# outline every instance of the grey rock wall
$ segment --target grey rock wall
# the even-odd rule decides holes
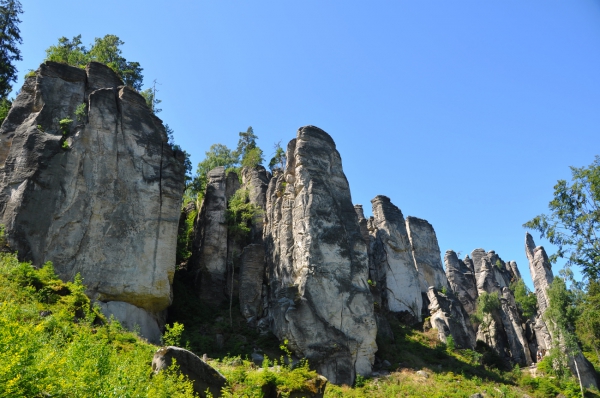
[[[441,262],[441,255],[436,235],[432,226],[428,221],[418,218],[410,216],[406,218],[406,226],[412,250],[414,261],[418,271],[421,288],[421,292],[427,294],[431,285],[437,289],[449,287],[448,281]]]
[[[9,243],[22,259],[31,260],[36,266],[51,260],[62,279],[68,280],[80,273],[91,297],[101,301],[119,301],[131,304],[154,315],[164,310],[171,303],[171,284],[174,273],[177,230],[185,174],[183,154],[174,153],[169,144],[163,124],[148,108],[143,97],[123,84],[113,71],[104,65],[92,63],[85,70],[51,62],[43,63],[34,76],[28,78],[0,130],[0,223],[5,225]],[[81,122],[76,120],[75,109],[85,103],[87,115]],[[58,122],[68,117],[74,120],[64,136]],[[69,149],[62,149],[65,141]]]
[[[421,319],[422,300],[421,293],[421,286],[418,273],[415,264],[404,218],[399,208],[392,204],[388,197],[380,195],[372,199],[373,218],[371,224],[371,261],[378,277],[377,284],[380,288],[386,309],[392,312],[408,312],[417,320]]]
[[[272,178],[267,193],[267,210],[265,216],[265,239],[268,268],[269,296],[268,312],[273,331],[280,340],[287,339],[295,354],[308,358],[318,370],[334,384],[352,384],[356,375],[370,375],[377,347],[375,343],[376,325],[372,299],[367,282],[368,274],[367,248],[360,231],[355,210],[352,204],[348,182],[342,170],[341,158],[330,136],[317,127],[308,126],[298,129],[297,138],[289,143],[287,149],[287,163],[284,173]]]
[[[463,261],[459,259],[454,251],[450,250],[445,252],[444,261],[446,268],[446,273],[451,289],[462,304],[468,314],[473,314],[476,309],[476,302],[478,295],[477,287],[475,278],[473,268],[469,266],[467,261],[468,257]]]
[[[460,301],[459,302],[449,290],[445,295],[432,286],[428,289],[429,309],[431,314],[430,319],[431,325],[438,330],[438,336],[441,341],[446,342],[449,336],[452,336],[458,348],[469,348],[473,349],[475,346],[475,333],[470,322],[468,313],[464,309]]]

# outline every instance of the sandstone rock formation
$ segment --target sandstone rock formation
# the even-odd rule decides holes
[[[264,167],[260,165],[254,168],[250,168],[244,167],[241,172],[242,176],[242,188],[247,189],[249,194],[249,201],[262,210],[262,214],[257,214],[252,223],[250,241],[254,243],[262,243],[263,235],[263,224],[264,213],[266,210],[267,202],[266,195],[270,178],[269,174]]]
[[[244,247],[241,257],[239,284],[239,296],[241,311],[245,318],[251,325],[255,325],[262,312],[262,300],[263,282],[265,270],[265,252],[263,244],[252,244]]]
[[[445,252],[444,260],[447,278],[451,288],[469,315],[473,314],[476,309],[476,302],[478,295],[476,282],[473,269],[468,257],[463,261],[459,259],[454,251],[450,250]]]
[[[227,281],[228,237],[226,221],[227,200],[235,191],[237,179],[226,178],[225,168],[221,166],[209,171],[207,176],[208,180],[204,198],[198,218],[196,231],[192,248],[192,255],[189,261],[191,269],[197,271],[196,284],[199,290],[199,296],[208,302],[218,304],[227,299]]]
[[[108,319],[112,316],[119,320],[122,326],[130,331],[139,330],[140,336],[146,339],[150,342],[157,345],[161,343],[162,334],[156,319],[151,316],[144,310],[129,303],[117,301],[110,301],[105,303],[98,302],[102,312]]]
[[[169,346],[160,348],[154,355],[152,362],[152,371],[156,373],[168,368],[175,359],[181,373],[185,375],[192,381],[194,390],[200,397],[206,397],[206,391],[209,390],[213,397],[222,397],[221,391],[227,382],[224,376],[193,353],[187,350],[177,347]]]
[[[538,308],[538,314],[535,320],[534,328],[538,344],[540,349],[548,350],[554,345],[562,346],[564,340],[553,332],[551,325],[549,326],[544,319],[544,314],[548,308],[550,300],[548,293],[548,289],[551,285],[554,279],[549,260],[547,254],[542,246],[535,246],[532,236],[526,232],[525,249],[529,262],[529,266],[537,298]],[[569,367],[573,375],[580,376],[582,384],[586,387],[593,387],[598,388],[598,378],[592,365],[579,350],[573,355],[569,355]]]
[[[185,174],[183,153],[175,153],[168,143],[164,125],[148,108],[143,97],[123,84],[116,74],[106,66],[92,62],[85,70],[52,62],[43,63],[34,76],[28,78],[0,130],[0,223],[5,225],[8,242],[21,258],[32,261],[36,266],[51,260],[61,278],[67,280],[80,273],[91,297],[100,301],[125,302],[145,310],[153,319],[171,303],[171,283],[174,273],[177,227]],[[77,121],[75,110],[83,104],[88,115]],[[76,121],[67,124],[67,117]]]
[[[388,197],[380,195],[372,200],[373,217],[370,232],[372,237],[371,252],[371,261],[376,271],[377,281],[383,296],[382,300],[386,309],[393,312],[408,312],[417,320],[421,319],[422,300],[421,295],[421,287],[417,270],[415,264],[404,218],[399,208],[392,204]]]
[[[352,384],[356,375],[370,375],[377,347],[375,343],[376,327],[372,299],[367,282],[368,274],[367,248],[360,231],[355,210],[352,204],[348,182],[343,172],[340,156],[331,137],[319,128],[307,125],[299,129],[296,138],[289,143],[287,149],[287,164],[284,172],[271,179],[267,194],[267,210],[265,214],[265,239],[268,267],[269,297],[269,318],[274,332],[280,340],[287,339],[293,351],[300,356],[307,357],[319,372],[335,384]]]
[[[457,346],[461,348],[469,348],[473,349],[475,346],[475,335],[468,315],[460,302],[453,295],[450,290],[445,295],[432,286],[428,288],[429,309],[431,314],[430,321],[433,327],[437,329],[440,341],[447,342],[447,337],[452,336]]]
[[[418,218],[410,216],[406,218],[406,226],[412,250],[415,265],[418,271],[421,288],[421,292],[427,294],[431,285],[437,289],[450,287],[441,262],[441,258],[439,246],[435,232],[432,226],[428,221]]]

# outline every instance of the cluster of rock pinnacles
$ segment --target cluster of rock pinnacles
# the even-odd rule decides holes
[[[192,254],[187,268],[195,272],[198,295],[209,304],[229,300],[229,264],[234,253],[241,253],[239,277],[235,276],[242,314],[252,326],[286,340],[295,354],[306,359],[334,384],[352,384],[357,375],[369,376],[377,353],[376,337],[393,338],[383,313],[395,313],[406,322],[417,322],[428,316],[443,342],[451,335],[459,348],[474,348],[477,340],[483,340],[508,363],[531,364],[539,350],[548,350],[553,340],[542,316],[548,305],[546,290],[554,278],[545,251],[527,234],[525,247],[538,301],[538,312],[523,323],[508,285],[521,277],[515,262],[505,262],[494,252],[477,249],[461,260],[452,250],[444,254],[444,269],[434,228],[424,219],[407,217],[384,195],[372,199],[372,217],[365,219],[361,205],[352,205],[350,190],[335,143],[328,134],[315,126],[304,126],[288,144],[286,169],[269,173],[262,167],[241,170],[241,179],[220,167],[209,172],[206,192],[196,218]],[[125,86],[118,76],[102,64],[90,63],[85,70],[47,61],[24,85],[0,130],[0,221],[5,227],[7,240],[20,257],[37,265],[51,260],[62,279],[70,279],[79,272],[85,280],[89,296],[128,327],[139,326],[143,337],[157,343],[172,296],[171,286],[175,270],[175,253],[185,172],[183,155],[171,149],[162,122],[152,114],[139,94]],[[241,187],[248,188],[250,201],[263,210],[253,221],[250,244],[242,247],[228,236],[225,220],[228,199]],[[475,312],[477,297],[484,293],[498,293],[501,305],[488,315],[487,328],[475,330],[469,316]],[[581,354],[575,358],[585,385],[596,385],[594,371]],[[66,118],[74,120],[66,133],[58,122]],[[77,119],[74,113],[85,103],[86,117]]]

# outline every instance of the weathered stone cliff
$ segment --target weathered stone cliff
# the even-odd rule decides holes
[[[418,271],[422,293],[428,294],[429,287],[433,286],[437,289],[448,288],[449,284],[442,265],[440,249],[436,235],[432,225],[428,221],[418,218],[410,216],[406,218],[406,227],[408,234],[415,264]]]
[[[268,189],[264,236],[267,251],[269,294],[269,315],[274,333],[282,340],[287,339],[294,352],[309,359],[323,375],[336,384],[352,384],[356,375],[370,375],[376,349],[375,343],[376,327],[372,299],[367,282],[368,276],[368,263],[367,248],[360,231],[347,180],[342,169],[341,159],[330,136],[319,128],[307,126],[298,129],[297,138],[288,143],[286,171],[271,179]]]
[[[461,348],[475,348],[475,334],[467,312],[464,309],[460,301],[457,300],[451,290],[447,291],[445,295],[432,286],[428,289],[429,309],[431,314],[430,319],[431,325],[438,330],[438,335],[440,340],[446,343],[449,336],[452,336],[457,346]]]
[[[103,64],[91,63],[85,70],[51,62],[43,63],[34,76],[28,78],[0,130],[0,223],[5,224],[8,242],[21,258],[31,260],[36,266],[51,260],[62,279],[68,280],[80,273],[91,297],[104,302],[116,301],[129,303],[154,315],[165,309],[171,301],[171,283],[174,271],[177,228],[185,172],[182,153],[175,153],[168,144],[164,125],[148,108],[143,97],[123,84],[116,74]],[[76,119],[75,110],[84,105],[87,115],[69,124],[65,119]]]
[[[564,348],[564,340],[557,330],[553,329],[551,321],[545,320],[544,314],[548,308],[550,301],[548,290],[552,283],[554,278],[549,260],[547,254],[542,246],[536,246],[532,237],[529,233],[526,233],[525,244],[525,250],[528,258],[531,275],[533,281],[538,304],[538,313],[533,327],[535,332],[539,348],[544,350],[548,350],[553,346],[558,345],[561,349]],[[593,387],[598,388],[598,381],[596,373],[593,366],[583,355],[578,348],[569,357],[569,367],[574,376],[579,375],[582,384],[586,387]]]
[[[379,194],[372,201],[373,216],[370,223],[371,245],[371,261],[376,272],[377,284],[381,293],[384,307],[391,312],[408,312],[417,320],[421,319],[422,300],[419,276],[414,260],[404,218],[399,208],[392,204],[388,197]]]
[[[463,261],[459,259],[454,251],[450,250],[445,252],[444,261],[446,268],[446,274],[451,288],[469,315],[473,314],[476,309],[476,302],[478,295],[476,282],[472,265],[468,257]]]

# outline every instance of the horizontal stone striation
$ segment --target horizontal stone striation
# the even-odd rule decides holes
[[[284,172],[273,177],[268,187],[264,237],[267,255],[269,291],[269,315],[274,333],[282,340],[287,339],[294,352],[307,358],[316,366],[317,370],[335,384],[352,384],[356,374],[369,375],[374,361],[376,326],[372,299],[367,282],[368,274],[367,248],[360,231],[347,180],[342,169],[341,159],[330,136],[319,128],[307,126],[298,129],[297,138],[289,143],[287,149],[287,164]]]
[[[68,280],[80,273],[92,297],[104,301],[123,301],[154,313],[164,310],[171,302],[171,283],[174,272],[177,227],[185,174],[183,153],[174,153],[167,141],[164,125],[148,108],[143,97],[123,84],[116,74],[104,65],[92,63],[85,70],[51,62],[43,63],[34,76],[28,78],[0,130],[0,223],[5,225],[9,244],[21,257],[38,265],[51,260],[62,279]],[[87,116],[81,121],[76,121],[75,110],[81,104],[86,104]],[[75,119],[64,136],[58,122],[65,118]],[[65,139],[70,149],[60,148]]]

